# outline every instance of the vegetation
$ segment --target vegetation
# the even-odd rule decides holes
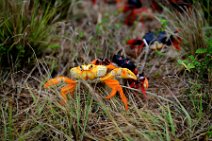
[[[66,18],[67,14],[71,15],[71,12],[65,12],[61,10],[69,11],[73,1],[67,1],[62,4],[62,1],[47,2],[41,1],[35,0],[37,1],[18,1],[14,0],[8,1],[0,0],[0,8],[2,11],[0,17],[1,17],[0,34],[0,57],[2,68],[9,67],[14,67],[19,69],[25,65],[34,65],[33,60],[37,57],[41,56],[46,49],[51,48],[57,48],[60,46],[52,42],[56,37],[54,29],[57,22]],[[60,14],[56,12],[61,11]]]
[[[107,101],[104,98],[109,92],[107,88],[98,84],[94,86],[84,82],[80,82],[73,97],[69,97],[68,105],[62,107],[58,102],[60,90],[63,84],[56,86],[49,90],[43,89],[43,84],[51,77],[58,75],[63,75],[68,76],[69,68],[85,63],[88,63],[95,58],[109,58],[120,49],[125,50],[126,40],[133,37],[141,36],[144,34],[138,23],[132,27],[128,27],[121,23],[121,17],[114,5],[109,5],[102,3],[95,8],[89,1],[70,0],[68,1],[54,0],[47,2],[40,0],[31,1],[13,0],[8,1],[0,0],[0,93],[0,140],[18,140],[22,141],[29,140],[121,140],[137,140],[152,141],[156,140],[167,141],[174,141],[203,140],[207,141],[212,139],[212,117],[211,113],[212,107],[211,87],[212,79],[212,28],[210,20],[211,15],[209,6],[194,1],[195,7],[188,13],[175,13],[168,10],[157,16],[156,19],[163,17],[161,29],[170,32],[170,29],[180,29],[179,36],[182,38],[181,51],[177,52],[171,48],[165,48],[169,52],[157,51],[158,52],[150,51],[144,71],[149,80],[150,86],[147,92],[147,99],[144,99],[140,91],[124,86],[125,93],[129,100],[129,110],[126,112],[118,96]],[[176,52],[178,57],[173,57]]]

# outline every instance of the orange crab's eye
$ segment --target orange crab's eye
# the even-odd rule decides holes
[[[82,65],[81,67],[80,65],[80,70],[83,71]]]
[[[89,69],[92,69],[93,67],[93,65],[90,65]]]

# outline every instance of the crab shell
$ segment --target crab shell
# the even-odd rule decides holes
[[[106,66],[100,65],[96,65],[90,64],[88,65],[83,65],[76,67],[70,69],[71,77],[74,79],[90,80],[94,80],[94,79],[102,77],[106,75],[107,74],[107,70],[108,70]]]
[[[106,79],[120,78],[124,78],[132,79],[136,80],[137,78],[134,73],[129,70],[130,69],[124,68],[116,68],[112,70],[108,73],[109,69],[108,70],[107,66],[101,65],[87,64],[89,65],[83,65],[76,67],[75,67],[70,70],[71,76],[74,79],[91,80],[93,80],[97,78],[101,78],[102,81]]]

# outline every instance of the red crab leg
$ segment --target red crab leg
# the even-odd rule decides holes
[[[146,77],[143,83],[144,88],[147,89],[149,86],[148,79]]]
[[[144,96],[144,98],[147,98],[146,92],[146,88],[147,90],[149,83],[148,85],[148,80],[149,79],[145,78],[142,84],[141,89],[142,92]]]

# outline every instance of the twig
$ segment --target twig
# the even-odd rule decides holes
[[[153,96],[168,102],[173,103],[174,103],[174,102],[170,100],[158,95],[154,93],[148,92],[146,92],[148,95]],[[134,88],[127,87],[129,86],[123,86],[122,84],[122,87],[135,91],[139,93],[143,93],[139,90]]]
[[[143,39],[145,46],[145,57],[144,55],[143,65],[142,65],[139,67],[138,68],[139,73],[142,73],[146,63],[149,52],[149,48],[150,48],[148,44],[145,39]],[[139,56],[137,60],[136,64],[138,64],[143,54]]]

